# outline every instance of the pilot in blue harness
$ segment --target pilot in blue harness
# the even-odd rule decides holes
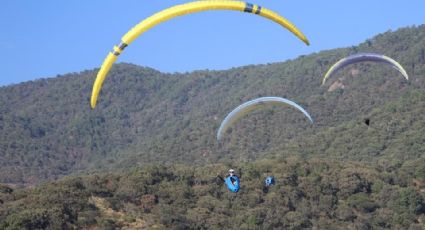
[[[275,178],[272,176],[267,176],[265,180],[265,186],[267,187],[271,186],[275,184]]]
[[[226,185],[228,189],[232,192],[236,193],[239,191],[240,187],[240,180],[238,176],[236,174],[235,176],[235,171],[233,169],[229,169],[229,172],[225,179],[224,179],[219,175],[216,176],[221,179]]]
[[[233,169],[229,169],[229,173],[227,177],[225,179],[225,183],[227,187],[231,192],[235,192],[235,193],[239,191],[240,187],[240,182],[239,177],[235,175],[235,173]]]
[[[274,176],[267,176],[264,182],[263,188],[263,192],[266,193],[268,193],[270,187],[274,185],[275,185],[276,182]]]

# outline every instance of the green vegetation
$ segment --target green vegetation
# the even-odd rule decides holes
[[[381,34],[355,47],[325,51],[280,63],[236,68],[225,71],[198,71],[181,74],[164,74],[157,71],[128,64],[115,65],[105,83],[97,108],[92,111],[89,106],[89,98],[96,70],[70,74],[50,79],[44,79],[0,88],[0,183],[33,184],[46,179],[55,179],[71,173],[98,170],[114,170],[146,164],[195,163],[201,165],[231,161],[245,162],[273,155],[301,155],[312,156],[321,155],[362,161],[415,159],[423,153],[424,114],[425,58],[425,25]],[[298,102],[312,114],[316,122],[312,127],[296,113],[278,108],[258,112],[247,117],[234,126],[221,145],[216,144],[215,136],[220,122],[229,111],[239,104],[260,96],[282,96]],[[386,66],[380,66],[374,63],[365,63],[347,67],[330,80],[328,85],[320,88],[320,81],[329,66],[342,57],[352,52],[377,52],[392,57],[403,65],[410,76],[411,81],[405,81],[398,72]],[[327,91],[338,79],[344,86],[331,92]],[[370,129],[364,126],[362,121],[366,117],[371,119]]]
[[[415,175],[424,168],[425,158],[396,165],[389,164],[373,166],[364,163],[331,161],[319,159],[304,160],[300,158],[292,157],[284,159],[271,159],[242,164],[238,170],[242,180],[241,191],[237,194],[228,192],[226,187],[216,180],[216,172],[225,172],[229,165],[218,164],[201,167],[193,167],[181,165],[165,166],[150,166],[133,170],[125,173],[108,173],[77,177],[68,177],[56,182],[43,184],[35,188],[25,189],[1,189],[0,198],[3,203],[0,207],[0,229],[39,228],[59,229],[70,228],[108,229],[121,228],[133,229],[137,226],[142,228],[163,229],[173,228],[178,229],[270,229],[275,228],[298,229],[311,227],[337,229],[363,228],[376,229],[423,229],[425,225],[425,205],[424,198],[425,180]],[[277,184],[267,190],[263,188],[263,181],[266,175],[273,174],[277,179]]]
[[[320,52],[281,63],[234,68],[226,71],[202,71],[168,74],[129,64],[115,64],[105,82],[96,110],[90,110],[89,98],[96,70],[75,73],[0,88],[0,183],[0,229],[70,229],[74,228],[107,229],[123,228],[182,229],[239,229],[276,228],[299,229],[307,228],[352,229],[425,229],[425,115],[425,25],[381,34],[357,46]],[[255,112],[235,124],[219,145],[214,137],[223,117],[237,105],[260,96],[286,97],[302,105],[314,117],[315,125],[309,125],[299,113],[275,108]],[[348,54],[358,52],[378,52],[393,58],[404,66],[410,77],[408,82],[394,69],[372,63],[355,64],[342,70],[324,86],[320,86],[322,76],[335,61]],[[216,180],[216,174],[226,172],[229,167],[238,167],[242,177],[240,193],[232,194]],[[267,190],[262,185],[265,176],[273,174],[277,179],[277,184]]]

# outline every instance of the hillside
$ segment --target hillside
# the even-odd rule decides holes
[[[418,158],[423,152],[424,107],[425,71],[425,25],[382,33],[356,46],[320,52],[279,63],[241,67],[223,71],[198,71],[187,73],[165,74],[152,69],[126,64],[115,65],[105,82],[97,108],[92,111],[89,107],[89,99],[96,70],[85,71],[0,88],[0,183],[33,184],[46,179],[54,179],[73,173],[83,173],[96,170],[117,170],[158,163],[167,165],[176,163],[206,165],[214,163],[245,162],[261,158],[265,156],[283,158],[294,154],[308,157],[327,156],[343,160],[358,160],[366,162],[398,159],[404,161]],[[260,96],[281,96],[297,101],[310,112],[316,121],[312,127],[296,113],[290,110],[270,109],[252,114],[237,124],[221,145],[216,142],[215,135],[220,122],[228,112],[241,103]],[[398,73],[390,68],[368,63],[352,66],[343,70],[324,87],[320,87],[320,80],[331,64],[348,54],[358,52],[378,52],[394,58],[402,64],[410,75],[410,81],[403,80]],[[367,127],[362,123],[365,118],[371,118],[371,126]]]
[[[425,157],[400,164],[393,164],[385,162],[374,165],[356,162],[344,162],[320,159],[303,160],[292,156],[283,160],[275,159],[240,164],[237,171],[241,178],[241,190],[236,194],[230,192],[216,180],[216,173],[226,171],[229,165],[217,164],[200,167],[177,165],[170,167],[158,165],[135,169],[122,173],[110,172],[108,173],[65,178],[58,181],[42,184],[36,188],[14,189],[7,186],[0,186],[0,229],[425,229],[425,204],[424,200],[425,184]],[[263,187],[262,182],[266,175],[274,175],[277,181],[276,185],[268,188]]]

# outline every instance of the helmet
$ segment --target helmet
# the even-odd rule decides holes
[[[228,172],[230,173],[228,174],[234,174],[235,172],[235,170],[231,169],[230,168]]]

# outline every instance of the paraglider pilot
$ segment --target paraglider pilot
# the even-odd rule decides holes
[[[232,192],[238,192],[240,188],[240,181],[239,177],[235,175],[235,171],[233,169],[229,169],[228,174],[224,180],[220,175],[217,175],[217,177],[221,179],[226,185],[228,189]]]
[[[267,176],[265,180],[265,186],[269,187],[270,186],[274,185],[275,184],[275,180],[274,176]]]
[[[265,193],[267,193],[269,191],[269,187],[275,184],[275,180],[274,176],[267,176],[264,182],[263,191]]]

